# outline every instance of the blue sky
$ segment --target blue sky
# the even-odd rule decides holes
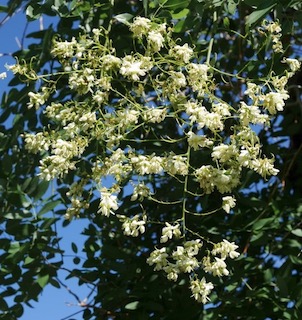
[[[37,319],[50,320],[57,320],[66,319],[73,314],[81,310],[73,296],[65,288],[57,289],[51,286],[46,286],[43,293],[38,302],[32,302],[33,309],[25,306],[25,311],[21,320],[33,320]],[[44,29],[50,23],[49,19],[44,18],[44,21],[35,21],[26,26],[27,21],[24,12],[20,11],[4,23],[0,28],[0,54],[4,54],[0,56],[0,73],[7,71],[4,64],[14,64],[15,61],[12,56],[6,54],[11,54],[20,49],[20,44],[25,28],[27,33],[38,30],[43,25]],[[71,242],[84,243],[84,237],[80,235],[83,228],[83,221],[74,221],[66,228],[62,228],[60,221],[57,227],[62,237],[61,247],[67,251],[66,254],[72,254],[71,247]],[[73,280],[64,281],[65,273],[61,272],[61,280],[83,300],[89,293],[88,289],[83,287],[79,288],[77,285],[77,281]],[[8,83],[12,76],[8,71],[8,78],[0,81],[0,96],[9,89]],[[81,314],[71,317],[76,320],[82,319]],[[0,22],[5,17],[5,13],[0,13]],[[31,41],[25,40],[24,44],[25,46]]]

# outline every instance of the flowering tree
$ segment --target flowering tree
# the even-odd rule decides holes
[[[57,30],[49,29],[31,36],[41,38],[41,44],[35,45],[33,50],[18,53],[16,64],[6,67],[16,75],[11,85],[26,84],[13,90],[4,98],[3,119],[11,115],[9,107],[13,104],[16,117],[9,135],[2,138],[5,142],[2,162],[10,162],[3,174],[3,244],[1,277],[4,284],[14,284],[4,290],[2,301],[4,319],[19,318],[23,312],[21,303],[36,299],[46,284],[67,286],[57,273],[62,269],[91,290],[87,300],[81,300],[74,291],[83,319],[102,318],[216,319],[223,317],[245,318],[248,309],[249,319],[272,318],[298,319],[301,299],[297,294],[300,287],[300,247],[296,237],[302,237],[298,195],[290,206],[285,199],[296,194],[297,186],[288,184],[301,146],[296,143],[292,159],[287,157],[289,141],[300,133],[287,131],[287,122],[300,104],[298,79],[300,64],[296,56],[297,49],[291,40],[301,27],[298,18],[289,24],[289,14],[296,18],[301,11],[298,0],[285,5],[280,1],[251,6],[250,1],[177,1],[109,2],[96,6],[91,2],[46,1],[42,6],[26,3],[29,19],[36,19],[42,14],[56,14],[61,17]],[[82,234],[88,237],[82,249],[73,242],[74,268],[67,268],[65,254],[60,245],[60,237],[55,226],[62,221],[66,228],[77,218],[87,222]],[[9,306],[5,296],[15,296],[15,305]],[[50,194],[49,181],[57,191]],[[70,28],[73,22],[78,22],[78,28]]]

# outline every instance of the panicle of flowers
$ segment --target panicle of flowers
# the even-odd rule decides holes
[[[48,98],[50,94],[50,92],[49,88],[45,87],[42,87],[41,92],[33,93],[35,92],[29,92],[28,95],[30,101],[29,102],[27,105],[29,109],[33,107],[34,107],[37,109],[44,104]]]
[[[70,220],[74,218],[78,218],[79,217],[81,212],[86,209],[89,208],[89,199],[83,195],[83,188],[87,182],[86,178],[81,180],[77,182],[76,182],[71,185],[69,190],[66,194],[67,197],[71,198],[71,202],[70,206],[66,209],[65,219]]]
[[[278,21],[273,21],[267,22],[269,21],[264,21],[263,24],[265,29],[270,35],[271,36],[273,45],[272,46],[274,52],[278,53],[282,53],[283,51],[283,46],[280,38],[282,37],[282,30],[280,25]]]
[[[23,134],[24,142],[25,140],[25,145],[26,149],[35,154],[36,154],[42,151],[46,151],[49,149],[50,143],[49,138],[48,140],[43,132],[39,132],[35,134],[25,133]]]
[[[107,218],[115,215],[120,220],[122,233],[127,236],[138,237],[144,233],[149,225],[162,226],[158,242],[160,247],[153,250],[146,262],[157,271],[162,271],[170,281],[177,281],[183,273],[189,277],[192,297],[202,303],[207,303],[214,285],[206,279],[208,273],[218,277],[230,275],[226,258],[234,259],[239,256],[237,244],[225,240],[215,244],[196,232],[186,228],[186,216],[190,214],[198,215],[211,214],[218,211],[228,214],[237,207],[234,192],[240,185],[242,174],[251,169],[265,179],[279,172],[274,166],[274,156],[266,157],[261,150],[261,141],[253,129],[253,125],[269,126],[271,117],[283,109],[289,96],[286,87],[288,81],[301,66],[297,59],[284,58],[285,67],[290,70],[278,75],[272,73],[258,81],[246,79],[242,85],[244,95],[232,104],[220,95],[216,74],[220,72],[204,60],[189,43],[180,44],[174,40],[173,29],[144,17],[136,17],[128,26],[140,52],[120,53],[114,48],[108,32],[101,27],[92,30],[91,35],[87,34],[68,40],[54,39],[52,53],[62,66],[62,72],[52,75],[50,88],[48,76],[38,76],[29,66],[18,63],[8,69],[25,77],[28,81],[45,80],[38,92],[29,92],[28,108],[41,108],[51,124],[35,134],[26,132],[23,136],[26,147],[30,152],[41,153],[40,177],[47,180],[62,178],[73,170],[81,182],[72,185],[67,195],[71,200],[65,215],[68,220],[79,216],[89,205],[89,198],[85,198],[85,189],[88,184],[92,194],[100,193],[97,213]],[[152,212],[145,213],[144,206],[149,201],[155,201],[159,207],[172,203],[177,209],[174,221],[163,213],[156,222]],[[132,194],[128,196],[132,206],[141,208],[145,214],[120,215],[118,195],[133,186]],[[198,212],[191,212],[190,199],[194,205],[203,195],[209,195],[217,191],[220,196],[216,209],[208,213],[201,207],[196,206]],[[265,22],[263,28],[273,41],[273,52],[282,52],[281,29],[277,22]],[[56,81],[64,72],[70,92],[70,100],[56,101]],[[157,192],[162,181],[169,176],[181,192],[180,199],[173,199],[173,192]],[[107,178],[113,183],[105,187],[103,181]],[[234,122],[230,128],[227,121]],[[208,249],[213,244],[213,250]]]

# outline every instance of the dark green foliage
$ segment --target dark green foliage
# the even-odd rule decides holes
[[[120,224],[117,219],[108,220],[96,215],[98,201],[93,199],[90,206],[80,218],[86,226],[82,233],[86,238],[83,249],[75,237],[71,245],[74,267],[66,269],[64,252],[59,245],[64,233],[58,233],[58,225],[68,227],[69,223],[62,218],[70,201],[66,196],[66,186],[77,179],[76,175],[69,175],[51,187],[36,177],[40,156],[27,153],[20,137],[24,131],[38,132],[47,122],[42,112],[27,108],[27,93],[34,89],[23,84],[17,76],[11,82],[9,91],[3,94],[0,113],[0,319],[7,320],[21,319],[25,306],[38,299],[46,284],[59,287],[70,278],[78,279],[79,286],[87,285],[91,290],[91,295],[81,314],[84,319],[186,319],[190,320],[239,319],[302,319],[302,255],[301,251],[302,225],[302,167],[301,156],[302,144],[301,93],[292,96],[285,110],[270,132],[259,132],[267,155],[274,153],[281,172],[278,179],[256,186],[260,179],[254,175],[245,175],[244,192],[238,193],[238,205],[234,214],[226,215],[221,212],[202,219],[191,218],[187,224],[197,226],[200,234],[205,231],[218,241],[225,237],[239,244],[242,256],[231,264],[232,275],[221,280],[213,279],[217,290],[211,297],[212,303],[206,308],[191,299],[186,277],[173,283],[147,265],[146,260],[160,236],[160,227],[151,226],[141,239],[127,237],[116,231]],[[28,49],[14,53],[21,60],[30,61],[33,56],[39,57],[31,62],[38,73],[47,73],[58,68],[49,51],[54,34],[68,40],[80,33],[79,24],[88,30],[100,25],[107,27],[110,20],[119,14],[126,14],[156,17],[174,25],[181,42],[188,42],[206,55],[209,37],[216,34],[212,51],[220,54],[214,66],[224,72],[244,75],[246,69],[257,79],[260,68],[270,68],[266,63],[266,47],[254,52],[249,39],[244,37],[245,31],[267,17],[279,19],[284,30],[283,43],[287,56],[301,54],[302,28],[302,12],[301,1],[249,1],[172,0],[134,1],[68,1],[48,0],[39,5],[37,1],[15,0],[0,6],[0,11],[9,15],[23,5],[29,20],[35,20],[41,15],[56,17],[54,24],[46,30],[31,33],[26,36],[34,41]],[[111,28],[111,37],[120,57],[133,50],[128,31],[124,24],[116,22]],[[221,83],[220,92],[227,101],[236,106],[241,86],[237,79],[227,76],[216,81]],[[180,210],[177,205],[165,206],[146,201],[143,208],[156,213],[153,218],[165,217],[168,222]],[[169,181],[159,179],[158,197],[164,200],[168,191],[178,200],[181,190]],[[202,201],[195,199],[189,205],[192,211],[199,205],[210,211],[215,200],[205,197]],[[134,214],[141,209],[126,196],[120,209],[121,214],[130,210]],[[172,122],[169,128],[156,127],[157,134],[165,134],[176,129]],[[68,89],[63,78],[60,91],[56,95],[63,100]],[[301,87],[301,77],[296,76],[291,83],[293,90]],[[163,145],[154,145],[150,143],[147,150],[168,149]],[[68,272],[67,279],[57,279],[61,268]],[[90,157],[97,145],[97,141],[84,156]],[[195,153],[196,161],[209,155]],[[89,163],[83,161],[82,167],[89,172]],[[213,12],[217,12],[217,21],[212,23]],[[243,37],[232,37],[239,32]],[[181,143],[178,149],[186,149]]]

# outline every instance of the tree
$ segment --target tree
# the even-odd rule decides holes
[[[57,276],[61,269],[92,290],[87,302],[80,301],[82,319],[299,319],[301,315],[301,221],[300,178],[297,174],[301,169],[298,159],[301,149],[299,62],[297,58],[301,39],[301,1],[249,1],[156,0],[150,1],[48,1],[38,4],[32,1],[11,1],[3,8],[10,17],[15,9],[23,6],[30,21],[42,15],[58,16],[58,24],[27,36],[38,40],[27,49],[16,53],[17,63],[7,68],[16,74],[10,85],[12,89],[2,97],[1,124],[1,249],[0,281],[3,286],[0,302],[2,319],[16,319],[22,317],[23,305],[37,299],[46,285],[63,286],[66,280]],[[83,250],[73,243],[74,268],[66,270],[65,259],[56,225],[61,223],[67,228],[75,218],[88,221],[83,233],[87,238]],[[4,122],[13,118],[12,124],[8,130]],[[50,180],[55,191],[51,193]]]

